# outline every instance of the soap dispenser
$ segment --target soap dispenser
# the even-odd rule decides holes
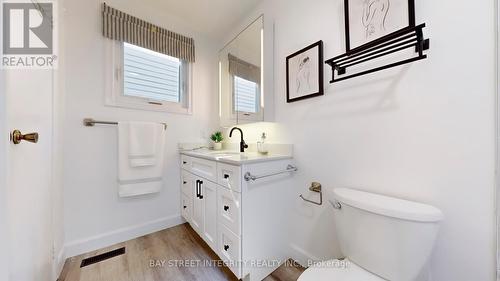
[[[267,133],[263,132],[261,137],[261,141],[259,142],[257,142],[257,149],[260,154],[268,154],[268,152],[265,141],[266,139],[266,134]]]

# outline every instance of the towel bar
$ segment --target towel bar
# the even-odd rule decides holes
[[[91,118],[85,118],[83,121],[84,126],[92,127],[93,126],[96,124],[114,125],[118,125],[118,122],[108,121],[98,121]],[[164,129],[166,130],[168,126],[166,123],[161,123],[164,125]]]
[[[249,172],[245,173],[244,178],[247,182],[251,180],[254,181],[255,181],[258,179],[264,178],[281,174],[290,172],[294,172],[298,170],[298,168],[297,167],[292,165],[288,165],[286,169],[286,170],[268,174],[264,175],[257,175],[259,176],[253,175]]]

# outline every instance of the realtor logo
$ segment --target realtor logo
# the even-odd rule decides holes
[[[2,41],[2,67],[7,68],[53,68],[56,57],[54,54],[54,3],[46,1],[34,1],[27,0],[23,1],[4,1],[2,4],[2,30],[3,36]]]

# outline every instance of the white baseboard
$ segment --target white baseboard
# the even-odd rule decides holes
[[[65,258],[72,257],[89,252],[110,246],[133,239],[184,223],[184,219],[179,215],[176,215],[151,221],[137,225],[123,228],[91,237],[70,242],[65,245],[64,250]]]
[[[65,261],[65,257],[64,246],[59,252],[55,258],[53,265],[53,274],[54,278],[51,280],[56,280],[60,277],[62,270],[64,266]]]
[[[297,245],[292,243],[291,245],[290,243],[291,254],[291,258],[297,262],[304,267],[308,267],[310,262],[315,262],[320,261],[320,259]]]

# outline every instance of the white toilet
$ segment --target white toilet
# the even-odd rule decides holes
[[[338,239],[343,253],[347,259],[325,261],[309,268],[300,276],[299,281],[378,281],[384,280],[399,281],[413,281],[425,276],[425,269],[433,248],[439,227],[439,223],[443,218],[442,212],[433,206],[345,188],[336,188],[331,191],[329,201],[335,209],[334,213]]]

